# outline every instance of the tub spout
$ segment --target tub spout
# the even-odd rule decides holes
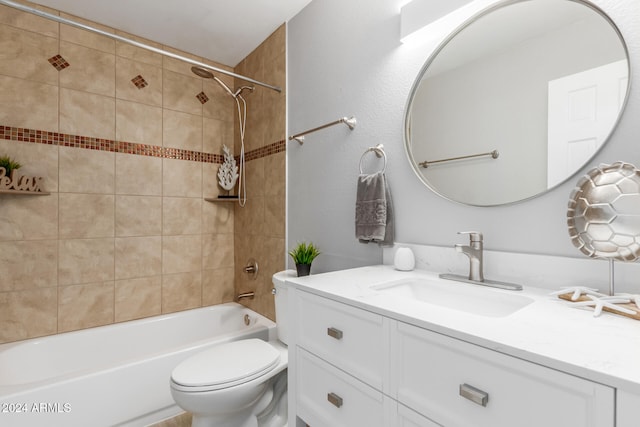
[[[235,302],[239,302],[242,299],[253,299],[255,296],[255,292],[251,291],[250,292],[246,292],[238,294],[235,299]]]

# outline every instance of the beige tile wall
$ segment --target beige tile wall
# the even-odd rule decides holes
[[[236,272],[235,277],[237,292],[255,291],[256,299],[241,301],[247,306],[273,319],[275,318],[271,276],[286,267],[285,222],[285,151],[266,156],[247,162],[247,203],[245,208],[235,207],[235,260]],[[245,150],[256,150],[286,139],[285,117],[286,111],[286,49],[286,29],[284,24],[236,67],[236,72],[284,88],[281,93],[269,90],[257,90],[247,96],[249,116],[247,122],[245,144]],[[255,258],[259,266],[259,274],[255,280],[251,280],[243,270],[249,258]],[[236,132],[236,151],[239,151],[239,136]]]
[[[256,290],[258,297],[249,305],[273,318],[270,276],[285,266],[284,219],[285,152],[281,152],[247,162],[249,200],[246,207],[202,201],[220,192],[216,183],[217,164],[0,139],[0,155],[8,155],[24,164],[21,172],[45,177],[46,196],[0,195],[0,343],[134,319],[233,300],[234,291]],[[188,64],[0,5],[0,49],[5,53],[0,64],[0,125],[220,154],[222,144],[232,145],[237,124],[235,103],[216,83],[193,76]],[[247,150],[258,149],[285,139],[285,94],[259,88],[248,95]],[[234,70],[285,88],[285,29],[283,25]],[[249,255],[258,259],[261,267],[259,280],[247,282],[240,271]],[[47,59],[60,53],[71,66],[58,72]],[[168,50],[173,49],[89,22],[105,31],[118,33]],[[130,80],[140,74],[149,84],[140,90]],[[210,100],[203,105],[195,96],[203,90]],[[231,86],[234,79],[220,76]]]

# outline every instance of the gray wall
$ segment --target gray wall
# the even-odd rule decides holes
[[[383,142],[388,158],[387,174],[393,195],[396,214],[396,242],[448,246],[464,240],[455,233],[460,230],[479,230],[484,232],[486,249],[581,257],[568,238],[566,223],[566,208],[569,195],[578,177],[597,164],[623,160],[640,166],[640,150],[637,146],[640,124],[636,118],[640,109],[640,89],[635,84],[638,74],[635,67],[640,55],[640,3],[635,0],[594,0],[619,26],[629,48],[632,69],[630,98],[625,113],[607,146],[576,176],[547,194],[509,206],[495,207],[469,207],[445,200],[425,188],[411,170],[404,150],[403,135],[403,113],[410,88],[424,61],[444,35],[435,35],[434,40],[420,44],[400,44],[400,0],[314,0],[288,25],[288,127],[291,134],[346,116],[354,115],[358,120],[357,128],[350,132],[346,126],[337,126],[309,135],[303,147],[291,141],[288,147],[288,243],[290,247],[300,241],[314,241],[324,254],[314,263],[314,273],[382,262],[382,250],[376,246],[360,244],[354,237],[354,209],[359,160],[368,147]]]

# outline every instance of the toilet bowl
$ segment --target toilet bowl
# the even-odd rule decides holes
[[[170,385],[173,398],[180,407],[192,415],[192,427],[283,427],[287,425],[286,390],[287,347],[286,306],[287,292],[284,282],[287,277],[296,275],[295,271],[289,270],[274,274],[273,279],[276,308],[277,340],[267,342],[259,339],[249,339],[225,343],[191,356],[176,366],[171,375]]]

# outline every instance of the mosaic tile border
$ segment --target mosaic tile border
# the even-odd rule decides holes
[[[245,154],[245,160],[248,161],[266,157],[273,154],[286,151],[286,140],[281,140],[276,142],[260,148],[249,151]]]
[[[209,163],[224,163],[224,155],[144,144],[123,141],[119,141],[67,134],[6,126],[0,126],[0,139],[15,141],[36,143],[61,146],[138,155]],[[286,151],[286,140],[281,140],[260,148],[246,152],[246,161],[254,160],[274,154]]]

